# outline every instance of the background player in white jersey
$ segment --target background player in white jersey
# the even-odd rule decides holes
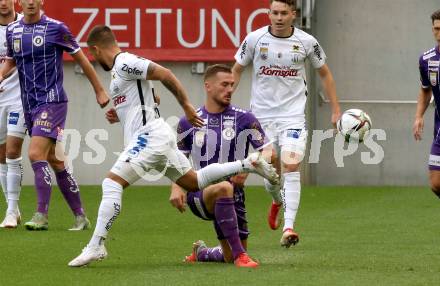
[[[237,86],[242,72],[247,65],[252,64],[253,68],[252,77],[251,110],[261,123],[266,134],[273,141],[277,157],[277,162],[281,167],[283,186],[282,195],[285,209],[283,234],[281,240],[281,246],[288,247],[295,244],[299,241],[298,235],[293,229],[300,198],[300,175],[299,168],[305,152],[307,136],[305,121],[305,107],[307,94],[305,60],[309,59],[313,67],[318,70],[326,94],[330,101],[332,109],[331,123],[335,124],[340,115],[340,110],[336,94],[335,84],[329,68],[325,62],[325,53],[315,38],[303,31],[293,26],[296,15],[296,2],[292,0],[270,0],[270,6],[269,17],[271,24],[250,33],[243,42],[235,56],[236,61],[233,70]],[[279,224],[277,217],[281,204],[277,199],[281,187],[265,181],[266,188],[274,197],[269,216],[269,224],[272,229],[278,228]]]
[[[69,263],[69,266],[83,266],[93,261],[105,258],[107,254],[104,243],[107,234],[121,210],[122,190],[152,171],[158,171],[186,190],[194,192],[233,174],[244,172],[256,172],[276,183],[278,179],[276,172],[259,154],[255,153],[243,160],[222,164],[213,164],[196,172],[191,169],[189,161],[182,152],[178,150],[175,135],[171,129],[160,116],[154,100],[152,80],[158,80],[175,96],[190,123],[198,127],[203,126],[203,120],[197,115],[196,111],[189,101],[185,90],[180,82],[170,70],[148,60],[129,53],[122,52],[118,46],[114,35],[109,27],[100,25],[93,28],[88,37],[87,44],[92,55],[102,66],[106,70],[111,72],[112,78],[110,86],[110,92],[116,109],[110,109],[107,113],[107,117],[110,122],[120,121],[123,127],[125,148],[105,179],[102,184],[103,194],[95,230],[90,242],[80,255]]]
[[[14,69],[7,79],[2,82],[0,86],[0,183],[6,199],[7,205],[6,215],[0,227],[11,228],[15,228],[19,224],[21,219],[18,204],[21,189],[22,171],[22,163],[21,151],[26,129],[20,94],[20,85],[17,71]],[[6,36],[7,25],[12,22],[22,17],[14,11],[14,0],[0,0],[0,61],[3,65],[7,53]]]

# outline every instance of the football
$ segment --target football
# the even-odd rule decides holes
[[[339,120],[338,119],[337,126],[338,132],[344,137],[346,142],[363,142],[366,137],[367,137],[372,125],[371,119],[369,115],[365,112],[359,109],[349,109],[344,112]]]

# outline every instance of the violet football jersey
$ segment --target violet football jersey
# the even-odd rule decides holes
[[[192,126],[185,117],[181,118],[177,128],[178,142],[178,147],[183,153],[190,154],[193,162],[193,166],[196,170],[213,163],[219,163],[230,162],[243,159],[248,155],[250,144],[255,149],[259,150],[266,145],[265,136],[259,122],[252,113],[231,105],[226,110],[220,113],[210,113],[203,107],[198,110],[198,115],[205,120],[205,125],[201,128],[197,128]]]
[[[23,19],[12,23],[8,26],[6,34],[7,40],[7,57],[14,59],[16,63],[20,81],[21,92],[23,107],[25,111],[31,110],[43,104],[62,102],[67,102],[67,96],[63,87],[63,51],[74,54],[80,50],[79,46],[75,38],[65,24],[61,22],[42,15],[41,19],[37,23],[29,24],[25,24]]]

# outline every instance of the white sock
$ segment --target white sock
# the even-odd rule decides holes
[[[105,178],[102,184],[103,194],[101,203],[99,208],[97,221],[93,236],[89,243],[89,246],[97,246],[104,243],[104,241],[107,236],[109,230],[117,217],[120,213],[121,209],[121,204],[123,188],[120,184],[108,178]]]
[[[7,179],[8,201],[8,212],[18,212],[18,203],[20,195],[21,190],[22,174],[22,167],[21,163],[22,161],[22,157],[15,159],[6,159],[7,167]]]
[[[0,164],[0,182],[4,196],[7,204],[8,201],[7,188],[7,164]]]
[[[300,181],[300,172],[291,172],[283,174],[284,178],[283,195],[285,212],[284,213],[284,226],[283,231],[289,228],[293,230],[295,220],[297,213],[299,205],[301,188]]]
[[[243,163],[240,161],[236,161],[234,162],[230,162],[221,164],[217,163],[211,164],[197,171],[197,175],[198,185],[201,190],[205,188],[209,185],[213,183],[221,181],[230,176],[239,173],[243,172]]]
[[[265,190],[270,194],[273,200],[276,204],[281,204],[283,201],[281,197],[281,189],[280,185],[273,185],[266,179],[264,179]]]

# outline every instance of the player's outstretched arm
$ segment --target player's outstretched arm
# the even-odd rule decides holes
[[[331,121],[334,126],[336,126],[336,121],[340,118],[341,114],[340,108],[338,100],[336,93],[336,85],[332,74],[327,64],[325,64],[317,70],[320,76],[324,89],[326,95],[330,102],[332,110],[332,116]]]
[[[232,73],[234,78],[234,82],[233,89],[235,91],[239,84],[241,77],[243,70],[244,72],[245,67],[241,65],[236,62],[232,68]]]
[[[72,55],[75,61],[80,65],[93,87],[96,95],[96,99],[99,105],[103,108],[108,104],[110,99],[101,83],[95,70],[89,61],[81,50]]]
[[[426,88],[426,89],[421,87],[420,90],[418,98],[416,110],[415,119],[413,126],[413,134],[416,141],[418,141],[422,140],[423,129],[424,127],[424,121],[423,117],[430,102],[432,96],[432,92],[431,88]]]
[[[171,192],[169,200],[172,206],[178,209],[181,213],[185,212],[186,206],[186,194],[182,189],[181,187],[174,183],[172,183],[171,188]]]
[[[164,86],[173,94],[183,109],[188,120],[193,126],[199,127],[203,127],[203,121],[197,114],[195,109],[191,103],[187,94],[181,83],[170,70],[163,67],[155,63],[151,62],[148,67],[147,75],[146,80],[156,80],[161,81]]]

